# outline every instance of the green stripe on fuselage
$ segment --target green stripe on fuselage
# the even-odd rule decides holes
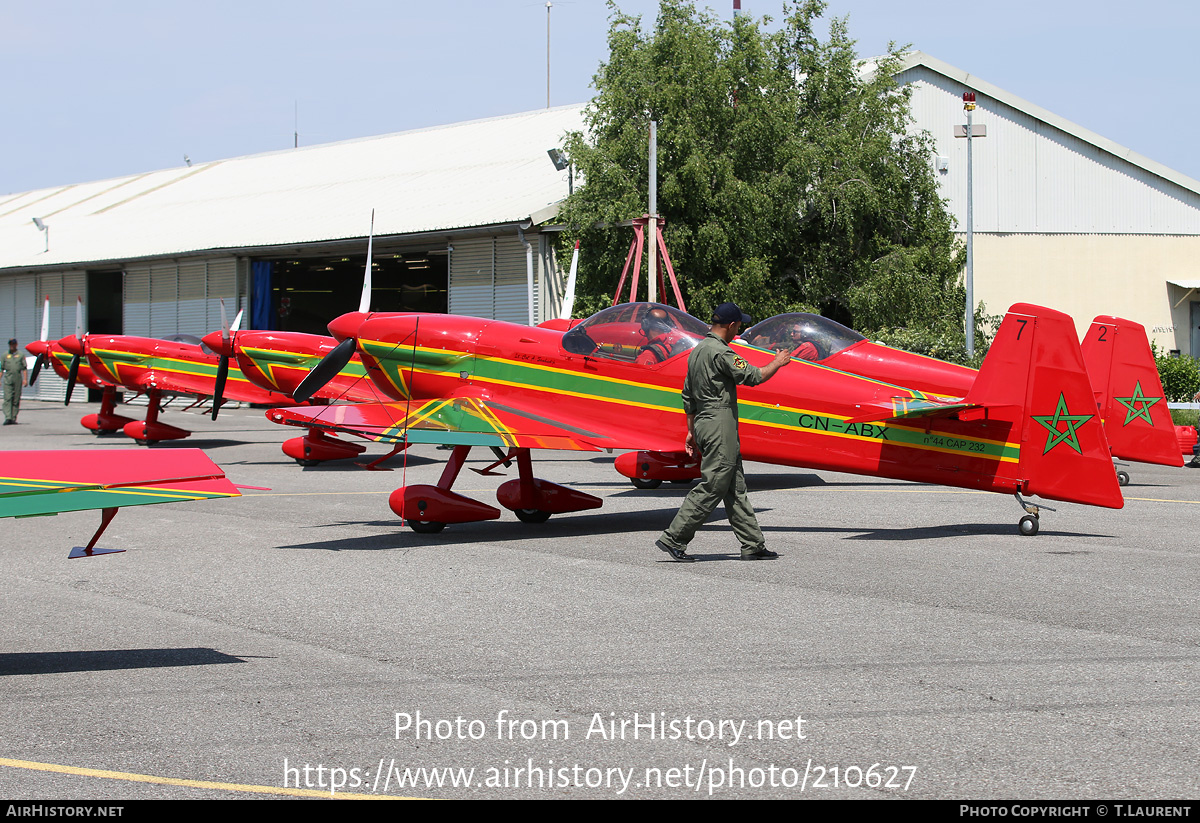
[[[392,344],[373,344],[362,340],[368,352],[377,359],[394,382],[412,369],[415,373],[457,377],[460,372],[469,371],[473,379],[495,382],[570,395],[656,409],[683,412],[679,390],[525,364],[501,358],[469,356],[458,352],[416,349],[415,358],[412,348],[399,349]],[[1013,462],[1019,461],[1019,445],[972,437],[950,435],[913,428],[873,423],[850,423],[846,419],[795,408],[740,401],[739,418],[742,422],[830,436],[880,441],[903,447]],[[847,375],[877,385],[892,385],[854,375]],[[925,395],[896,387],[913,395],[919,401]],[[393,440],[403,440],[403,434],[397,430]]]
[[[281,367],[311,371],[322,358],[317,355],[312,355],[276,350],[268,350],[246,347],[242,347],[242,351],[253,361],[258,368],[266,373],[272,368]],[[361,378],[366,376],[366,371],[360,362],[351,361],[338,373],[343,376]]]

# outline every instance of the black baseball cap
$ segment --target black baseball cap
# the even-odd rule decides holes
[[[746,314],[734,303],[727,302],[720,305],[714,310],[711,322],[722,325],[726,325],[735,322],[741,322],[743,326],[748,326],[752,322],[750,316]]]
[[[16,338],[13,338],[8,341],[10,346],[11,345],[16,345],[18,341],[17,340]]]

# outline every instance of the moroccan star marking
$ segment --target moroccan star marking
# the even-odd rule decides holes
[[[1142,418],[1152,426],[1154,425],[1150,415],[1150,408],[1163,399],[1159,397],[1146,397],[1143,393],[1139,380],[1135,385],[1135,390],[1132,396],[1123,398],[1119,397],[1114,398],[1127,409],[1127,414],[1123,425],[1127,425],[1135,419]],[[1138,403],[1142,404],[1140,408],[1136,407]]]
[[[1061,391],[1054,415],[1031,415],[1033,419],[1046,429],[1049,433],[1043,453],[1047,453],[1059,444],[1064,442],[1078,453],[1082,454],[1077,435],[1077,429],[1095,415],[1070,415],[1063,395]],[[1059,428],[1061,423],[1067,426],[1065,431]]]

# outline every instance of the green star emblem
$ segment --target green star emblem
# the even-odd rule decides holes
[[[1061,391],[1054,415],[1032,415],[1032,419],[1036,421],[1049,432],[1043,453],[1047,453],[1059,444],[1064,442],[1078,453],[1082,454],[1077,435],[1077,429],[1095,415],[1072,415],[1068,413],[1068,409],[1063,395]],[[1059,429],[1059,425],[1065,423],[1066,431]]]
[[[1162,400],[1162,397],[1148,397],[1144,395],[1139,381],[1137,381],[1133,395],[1129,397],[1115,397],[1117,401],[1126,407],[1127,415],[1123,425],[1127,425],[1137,418],[1142,418],[1152,426],[1154,425],[1150,415],[1151,407]],[[1140,409],[1136,406],[1140,403]]]

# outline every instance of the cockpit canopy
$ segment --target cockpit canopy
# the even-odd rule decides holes
[[[203,341],[200,337],[190,334],[178,333],[161,339],[171,342],[182,343],[199,346],[204,353],[211,355],[215,355],[218,353],[211,350]]]
[[[742,341],[753,346],[770,350],[791,350],[795,356],[811,360],[820,361],[866,338],[862,335],[830,319],[810,313],[790,313],[773,316],[745,330],[741,336]]]
[[[600,311],[564,334],[561,343],[566,352],[646,365],[653,365],[689,351],[707,335],[709,326],[696,318],[675,308],[656,303],[642,302],[622,304]]]

